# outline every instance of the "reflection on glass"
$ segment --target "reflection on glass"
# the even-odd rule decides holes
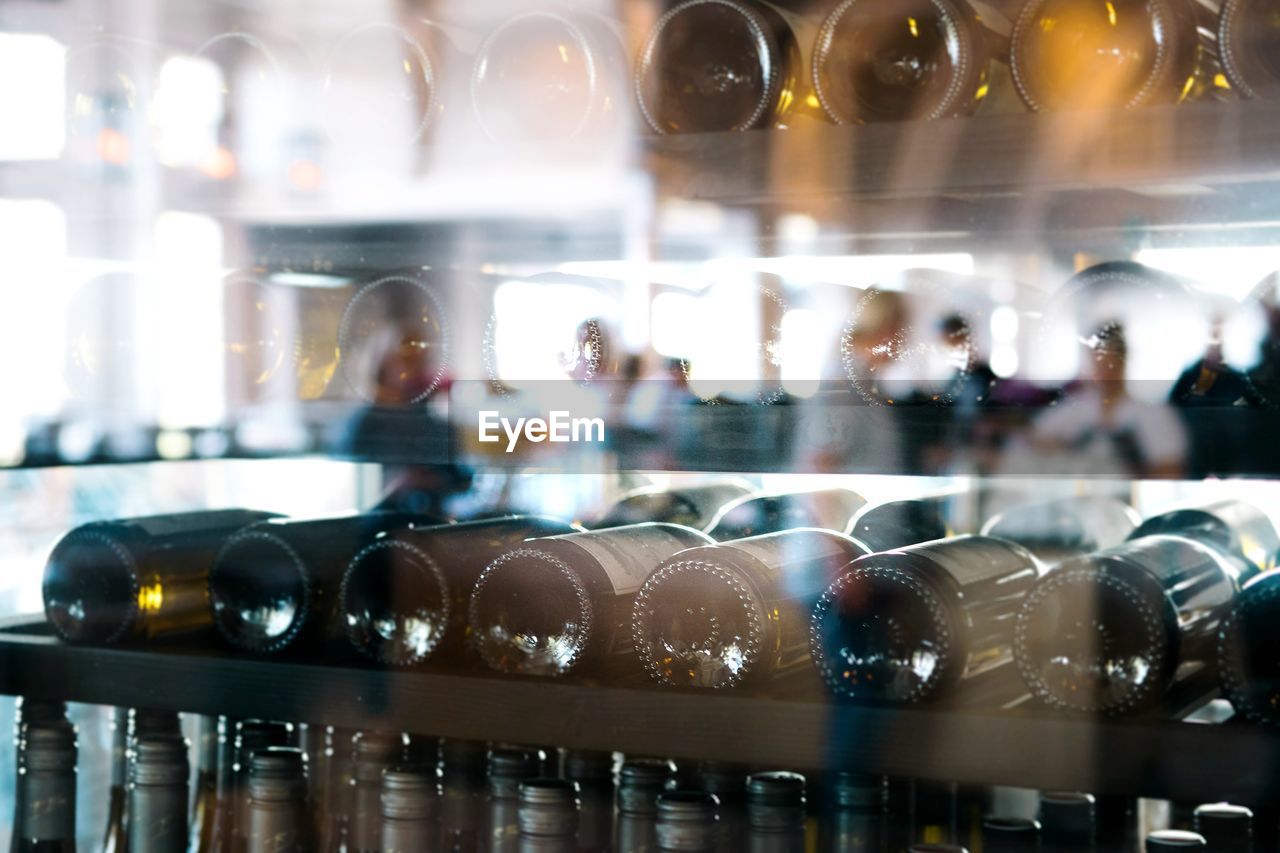
[[[191,58],[212,67],[218,86],[213,118],[212,149],[207,149],[199,166],[210,177],[224,179],[245,173],[261,172],[274,166],[285,135],[283,120],[289,114],[286,108],[263,110],[260,103],[289,104],[280,59],[274,50],[258,36],[245,32],[226,32],[209,39],[194,51]]]
[[[144,153],[148,119],[147,112],[151,97],[151,74],[141,54],[141,46],[121,41],[102,41],[70,48],[66,54],[67,140],[66,155],[76,162],[123,169]]]
[[[334,48],[324,80],[324,110],[328,133],[336,136],[366,127],[369,119],[376,121],[379,130],[398,128],[406,132],[405,142],[417,140],[444,108],[440,83],[441,70],[423,45],[401,28],[386,23],[373,23],[358,28],[346,34]]]
[[[450,333],[448,320],[433,288],[418,276],[392,275],[364,285],[351,300],[341,321],[338,339],[341,364],[348,383],[359,396],[375,405],[402,406],[422,402],[436,390],[448,374]]]
[[[908,270],[884,288],[871,288],[861,292],[841,336],[841,354],[846,376],[860,396],[871,405],[898,405],[909,403],[951,404],[965,389],[978,358],[975,330],[984,322],[979,306],[962,303],[964,290],[952,277],[927,270]]]
[[[1015,83],[1024,101],[1032,110],[1101,107],[1131,107],[1150,102],[1180,101],[1198,93],[1201,53],[1198,44],[1197,23],[1190,5],[1157,0],[1031,0],[1020,13],[1013,34],[1011,60]]]
[[[825,19],[814,49],[813,69],[816,92],[824,109],[832,119],[841,124],[945,117],[972,112],[988,92],[988,67],[992,45],[975,15],[963,0],[911,0],[907,4],[887,0],[845,0]]]
[[[660,133],[732,131],[771,126],[783,119],[795,105],[797,82],[801,78],[800,59],[795,37],[786,21],[770,6],[750,0],[690,0],[668,11],[655,25],[639,57],[636,70],[636,88],[640,109],[650,127]]]
[[[99,399],[131,372],[135,351],[124,312],[140,294],[142,285],[138,277],[125,273],[112,273],[91,280],[80,286],[71,298],[67,311],[67,350],[64,368],[67,385],[73,398],[88,400]]]
[[[227,362],[229,381],[233,389],[232,396],[255,400],[263,397],[280,396],[290,399],[317,399],[325,393],[338,366],[337,313],[341,307],[340,294],[328,290],[278,285],[252,271],[231,273],[224,281],[223,292],[227,321],[223,348]]]
[[[622,64],[620,43],[602,22],[588,16],[539,11],[512,17],[488,35],[477,54],[471,78],[471,97],[478,123],[490,137],[499,140],[549,140],[566,139],[598,131],[617,118]]]

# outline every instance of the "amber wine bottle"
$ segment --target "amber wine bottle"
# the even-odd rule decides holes
[[[1008,22],[993,13],[982,16],[964,0],[843,0],[828,15],[819,32],[812,58],[814,89],[826,113],[839,124],[943,118],[971,114],[988,98],[994,64],[1008,44]]]
[[[1233,89],[1248,98],[1280,98],[1280,18],[1269,0],[1227,0],[1222,8],[1217,32],[1222,63]]]
[[[111,643],[129,639],[145,639],[206,628],[211,624],[208,603],[208,576],[218,550],[231,535],[251,524],[273,517],[270,513],[236,509],[207,511],[88,523],[72,530],[54,547],[46,567],[43,582],[44,607],[50,623],[64,640],[86,643]]]
[[[652,130],[662,134],[745,130],[783,125],[802,107],[806,82],[795,32],[779,10],[760,0],[687,0],[667,10],[652,27],[635,65],[635,89],[641,113]]]
[[[1016,87],[1030,110],[1049,110],[1139,106],[1148,104],[1181,102],[1199,96],[1211,82],[1216,61],[1212,22],[1201,4],[1179,0],[1029,0],[1016,18],[1011,40],[1011,66]]]
[[[632,650],[630,625],[633,600],[648,574],[661,562],[682,549],[712,542],[704,533],[679,525],[648,523],[531,540],[503,554],[489,564],[475,585],[468,611],[471,638],[484,663],[496,671],[529,675],[560,676],[585,665],[622,662]]]

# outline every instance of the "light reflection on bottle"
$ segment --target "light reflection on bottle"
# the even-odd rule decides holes
[[[339,354],[344,374],[352,389],[365,400],[380,405],[409,405],[422,402],[437,389],[447,374],[449,359],[449,325],[441,304],[431,287],[420,278],[410,275],[391,275],[363,286],[350,301],[339,327]]]

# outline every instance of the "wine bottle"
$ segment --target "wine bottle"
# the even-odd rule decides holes
[[[1147,104],[1183,102],[1201,94],[1214,66],[1213,27],[1198,4],[1166,0],[1094,0],[1085,3],[1066,0],[1029,0],[1015,20],[1011,43],[1011,67],[1016,88],[1029,108],[1035,111],[1111,107],[1134,107]]]
[[[742,498],[723,507],[706,532],[717,541],[733,540],[799,528],[818,528],[837,531],[847,530],[855,513],[866,504],[865,498],[850,489],[836,488]]]
[[[309,723],[302,727],[299,739],[306,754],[308,781],[307,812],[310,819],[310,833],[318,853],[331,853],[342,849],[341,827],[337,819],[340,813],[337,805],[338,799],[333,789],[338,765],[335,754],[342,747],[335,744],[335,731],[333,727]],[[346,779],[347,787],[351,787],[352,779]],[[352,739],[348,738],[343,745],[349,745]]]
[[[235,737],[235,765],[233,769],[233,796],[231,806],[231,853],[239,853],[247,847],[249,838],[250,779],[254,755],[272,748],[287,748],[292,736],[292,726],[286,723],[260,720],[244,720],[239,725]]]
[[[829,13],[818,32],[812,60],[815,93],[827,114],[838,125],[953,117],[973,113],[987,98],[993,75],[993,65],[1008,39],[1008,22],[991,14],[981,16],[964,0],[893,2],[889,0],[844,0]]]
[[[485,819],[485,775],[487,764],[487,751],[484,743],[442,739],[439,749],[442,779],[441,820],[441,849],[447,853],[461,853],[480,849],[484,839]]]
[[[489,755],[489,785],[487,849],[491,853],[513,853],[518,849],[519,829],[517,818],[519,794],[522,783],[530,779],[538,778],[540,768],[537,754],[528,750],[514,749],[494,749]]]
[[[300,749],[290,747],[273,746],[253,752],[248,776],[247,853],[306,853],[310,848],[305,812],[307,785],[305,755]]]
[[[1094,849],[1096,838],[1096,817],[1094,796],[1086,793],[1045,791],[1041,793],[1039,804],[1039,821],[1041,825],[1041,853],[1085,853]]]
[[[946,505],[951,496],[937,496],[921,499],[903,500],[867,505],[854,516],[845,532],[864,544],[872,551],[887,551],[947,537],[950,533],[946,520]]]
[[[214,624],[226,640],[239,649],[260,654],[277,653],[297,643],[330,641],[340,638],[342,627],[337,611],[342,576],[354,555],[381,534],[424,522],[422,517],[395,513],[371,513],[307,520],[271,519],[252,525],[228,539],[218,555],[208,580],[208,593]]]
[[[197,769],[194,785],[194,797],[191,808],[191,830],[187,848],[195,853],[209,853],[213,840],[217,809],[218,764],[220,736],[220,720],[218,716],[203,715],[198,718],[197,737]]]
[[[1148,518],[1129,537],[1134,539],[1153,534],[1168,534],[1194,539],[1247,562],[1248,568],[1239,573],[1237,579],[1241,585],[1248,582],[1254,574],[1275,568],[1280,550],[1280,535],[1268,516],[1252,504],[1237,500],[1227,500],[1200,507],[1173,510]]]
[[[77,738],[75,729],[66,721],[24,720],[22,738],[19,744],[20,762],[16,788],[15,842],[11,849],[16,853],[75,853],[75,835]]]
[[[683,550],[662,562],[647,578],[636,597],[632,622],[635,648],[643,665],[653,680],[663,685],[730,689],[744,683],[770,684],[786,678],[789,685],[814,680],[809,650],[809,612],[820,595],[851,561],[867,553],[867,549],[848,536],[828,530],[796,529]]]
[[[1142,712],[1158,707],[1175,682],[1191,689],[1217,672],[1213,640],[1237,592],[1236,567],[1221,553],[1192,539],[1152,534],[1117,547],[1063,562],[1046,574],[1026,596],[1017,617],[1015,656],[1020,674],[1036,699],[1052,708],[1116,715]]]
[[[1185,853],[1196,850],[1207,850],[1206,840],[1197,833],[1181,830],[1165,830],[1154,831],[1147,836],[1145,844],[1145,853],[1166,853],[1171,850],[1177,853]]]
[[[805,777],[800,774],[782,771],[755,773],[749,777],[747,785],[748,852],[753,853],[804,853],[806,813]]]
[[[1226,0],[1222,7],[1217,30],[1217,36],[1223,67],[1232,88],[1246,98],[1280,98],[1280,22],[1276,18],[1273,8],[1264,0]]]
[[[237,805],[240,792],[240,779],[238,775],[237,736],[239,723],[234,717],[219,717],[218,736],[217,778],[213,812],[210,819],[211,827],[211,836],[207,846],[201,846],[196,853],[233,853],[235,840]]]
[[[715,849],[718,853],[730,853],[744,849],[746,842],[746,781],[749,774],[745,765],[712,761],[702,761],[697,764],[694,788],[715,795],[717,799],[717,835]]]
[[[519,831],[519,842],[517,849],[523,853],[571,853],[575,850],[578,821],[578,792],[576,783],[563,779],[545,777],[526,780],[519,785],[517,818]]]
[[[355,556],[342,579],[339,604],[348,639],[362,655],[385,663],[408,666],[434,656],[457,660],[465,649],[466,609],[470,592],[488,562],[527,539],[574,532],[582,528],[553,519],[534,516],[515,516],[454,524],[397,530],[375,540]]]
[[[1256,722],[1280,726],[1280,653],[1276,644],[1280,641],[1280,573],[1265,573],[1246,584],[1224,620],[1219,633],[1217,660],[1224,692],[1237,713]]]
[[[568,750],[564,757],[564,777],[578,784],[580,805],[579,818],[579,849],[585,853],[603,853],[612,849],[614,833],[613,817],[615,793],[614,776],[614,761],[612,753],[584,750]]]
[[[1194,831],[1204,837],[1209,853],[1252,853],[1254,848],[1252,827],[1253,819],[1253,812],[1246,807],[1224,803],[1215,803],[1198,806],[1194,812]]]
[[[245,510],[215,510],[88,523],[74,529],[60,540],[51,553],[44,572],[43,591],[45,614],[58,635],[69,642],[105,644],[128,640],[144,640],[207,628],[210,624],[206,583],[217,551],[232,534],[253,523],[272,518],[274,514]]]
[[[475,585],[468,612],[471,638],[483,661],[493,670],[515,674],[560,676],[583,666],[621,659],[631,651],[630,617],[633,598],[651,570],[678,550],[712,541],[705,534],[679,525],[649,523],[531,540],[490,562]]]
[[[1038,821],[1028,818],[1012,816],[989,816],[984,819],[982,827],[983,848],[986,853],[1033,853],[1040,848],[1040,825]]]
[[[953,782],[919,779],[911,781],[912,828],[915,841],[941,844],[954,842],[958,836],[959,814],[958,785]]]
[[[401,737],[375,732],[359,732],[352,741],[352,783],[350,800],[352,805],[346,848],[350,853],[379,853],[382,838],[380,797],[383,773],[402,758],[404,745]]]
[[[1115,497],[1087,496],[1035,502],[1014,506],[986,521],[981,528],[981,534],[1006,539],[1020,544],[1046,563],[1055,563],[1067,557],[1121,545],[1137,528],[1141,520],[1135,509]]]
[[[942,697],[972,679],[994,671],[1011,660],[1015,615],[1021,599],[1041,575],[1038,562],[1027,550],[1011,542],[984,536],[963,536],[858,558],[825,592],[814,607],[811,619],[811,654],[823,679],[836,695],[851,699],[903,703],[925,702]]]
[[[881,853],[887,847],[886,826],[888,803],[888,781],[881,775],[842,771],[837,773],[831,781],[828,821],[829,840],[825,848],[834,853]]]
[[[435,849],[439,834],[440,783],[437,768],[418,765],[405,765],[388,769],[383,776],[381,795],[382,835],[381,844],[383,853],[416,853]]]
[[[188,743],[181,736],[146,734],[139,737],[134,747],[135,755],[131,766],[128,805],[128,853],[186,853],[188,841],[188,780],[189,776]]]
[[[703,791],[676,790],[663,792],[656,800],[656,829],[657,849],[661,851],[698,851],[702,853],[714,853],[718,837],[718,814],[719,802],[715,795]]]
[[[509,18],[486,36],[475,56],[469,89],[475,118],[481,129],[493,140],[545,142],[580,137],[598,137],[616,127],[625,89],[626,61],[620,40],[601,19],[588,14],[562,13],[550,10],[534,10]]]
[[[705,531],[727,504],[755,494],[755,490],[745,483],[736,481],[719,481],[706,484],[666,490],[655,487],[644,487],[627,493],[605,512],[603,516],[591,525],[591,529],[602,529],[646,522],[660,522],[678,524]]]
[[[67,716],[66,702],[37,700],[26,697],[19,697],[15,704],[15,720],[13,741],[15,745],[15,778],[20,781],[24,764],[24,751],[25,735],[28,727],[33,724],[57,726],[73,730]],[[21,817],[24,811],[22,796],[24,788],[18,783],[15,787],[15,807],[11,827],[10,850],[16,851],[19,847],[22,837]]]
[[[672,762],[655,759],[630,759],[624,762],[619,772],[617,795],[617,838],[615,848],[618,853],[642,853],[656,848],[656,801],[676,771]]]
[[[759,0],[687,0],[669,9],[653,26],[635,64],[635,88],[641,114],[652,129],[659,134],[736,131],[785,125],[802,106],[806,82],[796,36],[785,17],[775,8]]]
[[[129,766],[130,736],[130,709],[122,707],[112,709],[111,724],[112,751],[111,756],[111,778],[108,796],[108,821],[102,844],[103,853],[124,853],[128,848],[126,827],[127,813],[127,790]]]

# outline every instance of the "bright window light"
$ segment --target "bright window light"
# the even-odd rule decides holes
[[[580,326],[587,320],[596,319],[603,321],[602,335],[612,334],[616,319],[616,306],[606,293],[586,285],[543,281],[510,281],[499,286],[494,296],[494,322],[488,356],[490,368],[496,370],[495,378],[514,385],[537,380],[564,379],[581,358]],[[608,357],[617,358],[618,341],[606,341],[605,345],[615,350]]]
[[[153,111],[157,134],[157,146],[161,162],[169,166],[197,166],[209,164],[215,156],[218,138],[218,128],[224,112],[223,95],[225,88],[222,72],[214,62],[200,57],[171,57],[161,67]]]
[[[824,333],[824,326],[817,312],[809,309],[792,309],[785,314],[781,323],[781,379],[783,387],[788,393],[798,397],[808,397],[816,393],[823,369],[829,342]]]
[[[698,309],[698,298],[687,293],[673,292],[663,292],[654,297],[651,309],[652,347],[659,353],[667,357],[678,358],[690,357],[692,347],[691,342],[699,332]]]
[[[63,209],[45,200],[0,200],[0,257],[5,260],[0,272],[0,285],[6,301],[4,311],[0,311],[0,360],[7,368],[0,372],[0,400],[4,400],[3,411],[16,417],[56,414],[66,396],[63,369],[66,334],[65,324],[68,287],[65,278],[66,224]]]
[[[214,218],[196,214],[164,212],[157,218],[154,228],[156,274],[148,284],[152,298],[140,301],[141,321],[137,328],[150,330],[146,344],[155,347],[147,359],[157,370],[157,419],[161,426],[178,427],[214,425],[222,421],[225,407],[222,305],[222,228]]]
[[[58,158],[64,143],[65,51],[62,45],[48,36],[27,34],[0,34],[0,115],[4,116],[4,129],[0,133],[0,160],[29,160]]]
[[[1280,246],[1238,246],[1234,247],[1157,248],[1140,250],[1135,256],[1136,260],[1151,267],[1191,279],[1206,290],[1238,299],[1245,297],[1264,277],[1280,269]]]

